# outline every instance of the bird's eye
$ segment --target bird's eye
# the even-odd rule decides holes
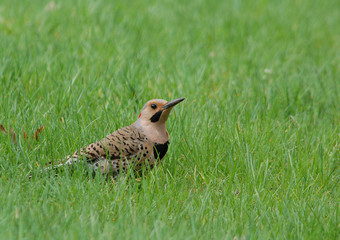
[[[157,108],[156,104],[151,104],[151,108],[156,109]]]

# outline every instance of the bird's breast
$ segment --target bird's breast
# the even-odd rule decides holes
[[[159,157],[160,160],[164,157],[167,152],[168,148],[169,141],[166,142],[162,144],[156,143],[154,145],[154,156],[156,160]]]

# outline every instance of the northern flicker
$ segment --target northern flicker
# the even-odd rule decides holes
[[[159,159],[160,161],[165,155],[168,149],[169,139],[169,135],[166,126],[166,122],[173,107],[184,100],[184,98],[180,98],[169,102],[162,99],[156,99],[148,101],[143,107],[137,120],[131,125],[120,129],[108,135],[101,140],[84,147],[68,156],[65,164],[69,165],[76,164],[77,162],[85,160],[89,167],[95,171],[99,171],[103,174],[107,174],[116,178],[120,175],[124,175],[130,167],[135,173],[140,173],[143,167],[151,170]]]

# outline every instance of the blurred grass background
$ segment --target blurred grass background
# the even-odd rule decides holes
[[[67,238],[100,239],[112,237],[130,239],[209,239],[337,239],[339,232],[339,153],[340,95],[339,91],[340,47],[340,4],[338,0],[236,1],[199,0],[195,1],[98,1],[88,0],[64,1],[35,1],[1,0],[0,8],[0,122],[9,133],[11,127],[16,134],[16,144],[12,143],[11,136],[0,133],[0,181],[1,187],[0,230],[2,239],[62,239]],[[94,179],[85,178],[81,168],[73,177],[66,173],[57,177],[41,176],[28,181],[27,176],[38,172],[47,162],[62,159],[79,147],[100,139],[110,132],[134,122],[145,102],[154,98],[173,99],[186,96],[186,101],[176,107],[169,118],[170,149],[161,165],[140,182],[118,184],[104,181],[99,175]],[[24,139],[22,130],[31,135],[42,125],[46,126],[37,141]]]

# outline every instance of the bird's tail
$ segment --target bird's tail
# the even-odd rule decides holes
[[[44,168],[45,171],[57,169],[61,167],[69,166],[73,165],[77,163],[78,159],[68,156],[66,159],[66,161],[62,162],[59,161],[59,163],[55,165],[54,165]]]
[[[77,159],[72,158],[68,156],[65,162],[60,161],[56,164],[54,166],[52,162],[49,162],[50,166],[44,168],[39,171],[38,170],[38,175],[44,173],[49,172],[53,170],[55,171],[55,169],[57,174],[58,172],[58,171],[64,167],[73,165],[74,164],[77,162]],[[31,179],[33,175],[31,173],[29,176],[29,179]]]

